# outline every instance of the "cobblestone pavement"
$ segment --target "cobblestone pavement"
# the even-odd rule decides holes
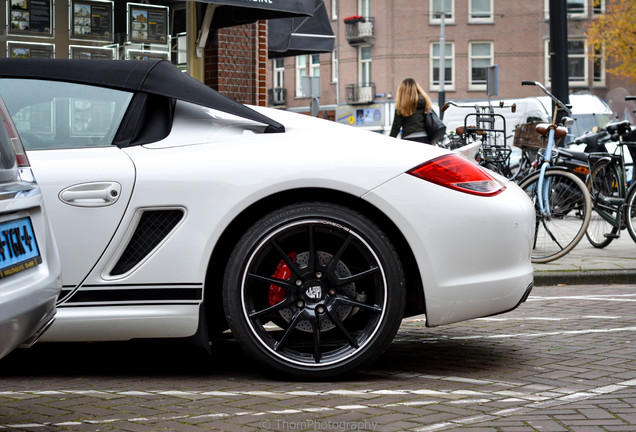
[[[78,344],[39,344],[28,350],[20,350],[0,361],[0,430],[49,431],[196,431],[213,430],[236,431],[358,431],[449,431],[636,431],[636,289],[635,285],[537,287],[528,301],[512,313],[426,330],[422,316],[407,319],[386,354],[375,365],[342,381],[310,383],[269,380],[234,344],[222,348],[213,360],[193,348],[166,343]]]

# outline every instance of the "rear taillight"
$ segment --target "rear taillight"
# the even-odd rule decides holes
[[[21,168],[30,167],[29,161],[21,141],[18,133],[16,129],[9,113],[4,103],[0,99],[0,115],[2,118],[9,137],[12,145],[16,154],[16,159],[18,167]]]
[[[448,154],[429,161],[407,172],[414,176],[445,187],[466,193],[482,196],[493,196],[498,194],[505,190],[505,186],[496,180],[483,169],[474,163],[461,156],[454,154]]]

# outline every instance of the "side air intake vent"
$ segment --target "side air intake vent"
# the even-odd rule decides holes
[[[136,265],[154,249],[170,232],[179,222],[185,213],[181,210],[174,210],[161,210],[147,211],[142,214],[136,229],[120,258],[111,271],[110,276],[116,276],[126,273]]]

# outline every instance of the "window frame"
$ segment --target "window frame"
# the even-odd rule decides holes
[[[592,80],[592,87],[606,87],[606,64],[605,47],[603,47],[598,51],[594,49],[594,53],[592,55],[592,72],[591,76]],[[599,75],[599,79],[596,79],[596,70],[597,66],[596,61],[600,59],[599,68],[600,68]]]
[[[284,73],[285,67],[284,62],[284,58],[277,58],[272,60],[273,66],[273,88],[283,88],[285,83],[284,78]]]
[[[371,17],[371,0],[359,0],[358,3],[358,14],[365,18],[367,18]]]
[[[493,0],[486,0],[489,4],[489,16],[487,17],[473,18],[473,2],[476,0],[469,0],[468,7],[468,23],[494,23],[494,4]]]
[[[362,45],[358,47],[358,83],[362,86],[369,86],[372,82],[372,45]],[[368,58],[363,58],[363,50],[368,50],[369,55]],[[368,80],[364,79],[368,78]]]
[[[597,16],[605,13],[606,11],[606,0],[594,0],[592,2],[592,14],[593,16]],[[599,5],[597,8],[594,4],[595,1],[599,1]]]
[[[444,90],[455,91],[455,48],[455,43],[453,42],[445,41],[445,63],[450,60],[451,76],[451,81],[450,83],[445,80],[444,86]],[[440,91],[439,79],[436,85],[435,83],[434,76],[435,62],[440,62],[439,53],[436,57],[434,54],[435,50],[435,46],[440,46],[440,41],[430,42],[429,49],[429,89],[432,91]],[[448,55],[450,50],[450,56]],[[445,66],[444,70],[446,70]]]
[[[445,24],[454,24],[456,19],[455,6],[455,0],[429,0],[429,25],[441,25],[441,16],[436,18],[434,15],[434,2],[444,2],[444,5],[446,5],[446,2],[450,2],[450,17],[447,13],[445,19]]]
[[[590,82],[588,54],[588,42],[586,37],[568,37],[568,61],[570,61],[574,58],[580,58],[583,62],[584,75],[582,80],[573,80],[570,74],[572,72],[568,66],[568,85],[573,88],[588,87]],[[544,41],[544,59],[545,81],[549,85],[551,85],[550,54],[550,41],[548,37]],[[571,54],[569,50],[569,44],[573,41],[583,41],[583,54]]]
[[[338,50],[337,45],[332,52],[331,65],[331,82],[334,83],[338,83],[339,79],[339,69]]]
[[[307,97],[302,92],[302,77],[307,76],[307,59],[306,55],[300,55],[295,57],[295,76],[296,80],[295,85],[295,98],[303,98]]]
[[[468,48],[468,83],[469,81],[468,90],[471,91],[487,91],[487,83],[477,83],[473,82],[473,61],[476,60],[490,59],[488,67],[494,65],[494,41],[470,41]],[[474,56],[472,52],[473,46],[478,45],[478,44],[482,45],[487,44],[490,48],[490,54],[487,56]]]
[[[581,0],[583,4],[583,11],[574,13],[569,11],[567,7],[567,1],[566,4],[566,14],[568,19],[586,19],[588,16],[588,0]],[[549,4],[549,0],[544,0],[544,18],[549,21],[549,14],[550,16],[549,9],[550,11]]]

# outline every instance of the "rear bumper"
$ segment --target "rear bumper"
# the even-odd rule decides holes
[[[502,313],[516,307],[526,295],[533,282],[534,272],[530,259],[534,228],[535,212],[532,204],[523,191],[511,182],[506,183],[506,190],[495,197],[480,197],[465,194],[427,182],[405,174],[379,187],[363,197],[387,214],[396,223],[409,244],[416,260],[424,291],[427,325],[434,326]]]

